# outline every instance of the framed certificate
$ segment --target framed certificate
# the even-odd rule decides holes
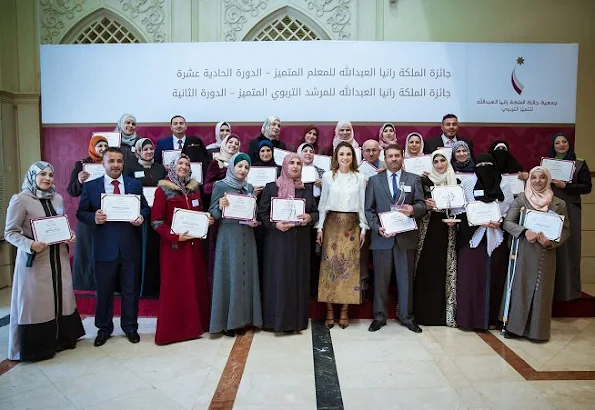
[[[473,201],[466,204],[466,212],[469,226],[477,226],[493,222],[499,222],[502,218],[499,203],[496,201],[485,203],[481,201]]]
[[[424,155],[422,156],[409,158],[405,158],[403,167],[406,172],[412,173],[420,176],[425,172],[430,173],[432,170],[432,160],[430,155]]]
[[[553,180],[558,180],[566,182],[572,181],[573,176],[575,168],[575,161],[554,159],[552,158],[541,158],[541,166],[549,170]]]
[[[102,136],[106,138],[108,143],[109,148],[110,147],[120,147],[121,145],[121,136],[120,132],[92,132],[92,137],[98,136]]]
[[[443,186],[436,186],[432,187],[431,194],[433,200],[435,201],[437,209],[447,209],[460,208],[464,207],[466,203],[464,189],[459,185],[445,185]]]
[[[373,176],[378,174],[378,168],[366,161],[362,161],[359,165],[358,169],[361,174],[363,175],[366,180]]]
[[[183,151],[175,149],[177,150],[163,150],[162,153],[162,161],[163,165],[169,167],[170,163],[175,160],[179,159],[180,156],[182,152]]]
[[[192,173],[192,177],[191,178],[196,180],[199,184],[203,184],[203,172],[202,163],[200,162],[191,162],[190,164]]]
[[[88,172],[90,175],[86,181],[84,182],[88,182],[90,181],[104,176],[105,174],[105,170],[102,164],[87,163],[83,163],[83,171]]]
[[[533,210],[527,210],[523,226],[537,233],[542,232],[548,240],[559,241],[562,232],[564,217],[553,212],[544,212]]]
[[[223,218],[229,219],[246,220],[251,220],[255,219],[256,205],[256,198],[250,195],[245,195],[228,193],[225,195],[229,202],[228,206],[223,208],[222,214]]]
[[[292,152],[278,148],[275,148],[273,154],[275,163],[280,166],[282,166],[284,158]]]
[[[314,165],[328,172],[331,168],[331,163],[332,159],[330,156],[315,154],[314,157],[313,161],[313,165]]]
[[[34,238],[35,241],[44,243],[50,245],[59,243],[68,242],[72,236],[72,234],[68,220],[67,215],[59,215],[48,217],[31,219],[30,221]]]
[[[157,187],[143,187],[143,194],[149,206],[152,207],[154,202],[155,194]]]
[[[318,172],[314,166],[310,165],[306,165],[302,167],[302,182],[305,183],[312,183],[319,179]]]
[[[271,200],[271,205],[270,218],[271,222],[299,222],[301,221],[296,217],[305,213],[305,199],[301,198],[293,199],[285,199],[274,197]]]
[[[462,183],[467,179],[471,178],[475,176],[475,173],[471,173],[455,172],[455,175],[458,180]]]
[[[111,194],[103,193],[101,196],[101,209],[106,216],[106,221],[111,222],[119,221],[120,222],[131,222],[137,219],[140,215],[140,208],[141,200],[140,195],[128,194]]]
[[[502,180],[500,185],[503,189],[507,185],[514,196],[524,192],[525,185],[525,181],[518,178],[519,174],[502,174]]]
[[[390,211],[378,214],[381,226],[384,228],[387,235],[391,235],[409,231],[416,230],[417,226],[415,219],[407,216],[399,211]]]
[[[178,235],[187,232],[190,237],[205,239],[207,235],[209,226],[209,213],[189,210],[178,208],[174,208],[173,217],[171,227],[171,232]]]
[[[277,179],[277,167],[271,167],[255,166],[250,168],[247,177],[247,182],[255,187],[259,187],[264,186],[268,183],[273,182]]]

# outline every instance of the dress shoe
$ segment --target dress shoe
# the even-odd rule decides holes
[[[135,331],[133,331],[125,334],[129,342],[134,343],[138,343],[140,342],[140,338],[139,334]]]
[[[106,342],[110,337],[111,336],[105,333],[98,333],[96,337],[94,342],[94,346],[97,347],[104,345]]]
[[[231,337],[235,337],[235,331],[233,330],[224,330],[222,333],[226,336]]]
[[[368,331],[373,332],[375,332],[381,329],[381,327],[385,326],[386,324],[386,322],[385,321],[373,320],[373,321],[370,326],[369,325]]]
[[[402,325],[408,328],[411,331],[415,333],[421,333],[422,331],[422,330],[414,321],[410,321],[410,322],[401,323],[404,324]]]
[[[516,339],[520,338],[520,336],[516,334],[512,333],[509,331],[505,331],[504,334],[504,338],[509,339]]]

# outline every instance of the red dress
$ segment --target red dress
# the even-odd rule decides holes
[[[151,220],[153,226],[160,236],[160,255],[161,283],[155,343],[159,345],[198,338],[202,334],[208,330],[210,318],[210,294],[208,286],[206,266],[202,251],[202,246],[199,239],[178,242],[178,234],[172,234],[170,230],[174,208],[178,208],[201,211],[203,208],[197,182],[193,180],[186,186],[193,188],[186,197],[170,180],[161,180],[155,194],[154,202],[151,212]]]

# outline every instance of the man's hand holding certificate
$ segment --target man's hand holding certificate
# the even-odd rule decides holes
[[[141,200],[140,195],[134,195],[128,194],[124,195],[118,194],[107,194],[103,193],[101,197],[101,209],[99,210],[105,217],[102,222],[120,221],[118,222],[130,222],[139,225],[142,223],[142,217],[140,211]],[[137,221],[140,217],[140,223]],[[96,216],[96,223],[97,221],[97,214]]]
[[[391,211],[378,214],[380,222],[381,228],[380,234],[385,237],[390,237],[400,233],[417,229],[417,225],[415,219],[408,216],[399,211]]]
[[[239,220],[250,221],[255,219],[256,201],[256,197],[249,195],[233,194],[229,193],[220,199],[220,208],[222,211],[222,217],[228,219],[235,219]]]
[[[187,210],[179,208],[175,208],[174,210],[171,228],[172,233],[180,235],[183,234],[193,238],[206,238],[208,231],[210,213]]]
[[[59,243],[68,242],[72,240],[73,236],[67,217],[63,215],[58,216],[54,216],[42,218],[38,218],[30,220],[35,242],[36,241],[48,245]]]

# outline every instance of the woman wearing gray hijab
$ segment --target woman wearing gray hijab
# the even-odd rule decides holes
[[[121,136],[121,149],[124,154],[124,164],[126,168],[129,164],[137,162],[136,149],[135,145],[138,139],[136,132],[136,118],[130,114],[123,114],[119,120],[114,130],[116,132],[120,132]]]
[[[72,286],[72,278],[67,245],[63,243],[49,245],[35,240],[31,224],[32,219],[49,217],[64,214],[64,204],[62,196],[55,192],[53,165],[43,161],[37,161],[28,170],[20,193],[12,196],[7,210],[5,230],[5,239],[17,248],[12,293],[8,348],[8,360],[34,361],[52,358],[57,352],[67,349],[75,349],[77,341],[85,332],[78,312]],[[72,235],[71,242],[75,241]]]
[[[268,116],[265,120],[261,128],[261,135],[250,141],[249,145],[248,154],[253,162],[258,159],[259,145],[262,140],[270,140],[274,147],[275,148],[286,149],[286,144],[279,140],[281,126],[281,122],[279,118],[275,116]]]

